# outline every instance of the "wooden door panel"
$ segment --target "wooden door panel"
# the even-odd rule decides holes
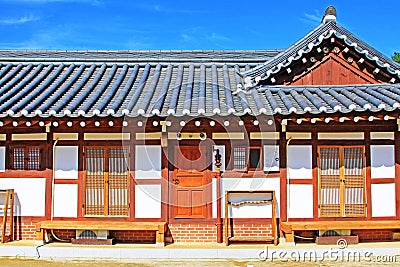
[[[175,217],[188,217],[191,215],[190,202],[190,190],[176,190],[176,202],[179,203],[179,206],[175,208]]]
[[[179,187],[201,187],[204,183],[204,176],[203,174],[199,175],[188,175],[178,174],[176,178],[179,182]]]
[[[192,210],[192,216],[201,217],[205,217],[205,207],[206,205],[204,197],[203,189],[193,189],[191,190]]]
[[[195,146],[181,146],[175,148],[175,154],[174,161],[175,165],[174,180],[175,184],[174,189],[174,216],[177,218],[202,218],[206,217],[206,192],[205,188],[206,182],[206,177],[204,169],[206,168],[206,148],[202,146],[199,147]]]

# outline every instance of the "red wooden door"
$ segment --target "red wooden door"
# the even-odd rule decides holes
[[[174,156],[175,169],[173,182],[174,186],[174,218],[202,218],[206,217],[206,192],[205,188],[206,182],[206,174],[204,170],[206,167],[207,158],[206,153],[206,148],[201,146],[181,146],[175,148],[175,158]]]

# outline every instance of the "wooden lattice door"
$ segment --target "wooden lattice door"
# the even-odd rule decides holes
[[[127,160],[128,156],[128,149],[121,147],[85,147],[85,215],[90,216],[128,216],[128,193],[129,181]]]
[[[364,151],[363,146],[331,146],[327,147],[319,147],[319,217],[361,217],[365,216],[366,209],[365,186]]]

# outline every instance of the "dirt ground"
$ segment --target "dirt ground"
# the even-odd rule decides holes
[[[203,267],[214,266],[229,267],[227,266],[242,267],[252,267],[271,266],[276,267],[291,266],[310,267],[308,266],[323,267],[337,267],[341,266],[352,267],[361,266],[365,267],[374,266],[400,266],[400,263],[355,262],[281,262],[259,261],[219,260],[142,260],[138,260],[134,262],[129,262],[105,260],[90,260],[92,261],[76,260],[65,261],[57,260],[27,259],[9,258],[0,258],[0,266],[5,267],[34,267],[39,266],[43,267],[54,266],[71,267],[114,266],[118,267],[127,266],[127,267],[134,266],[140,266],[144,267],[151,266],[164,266],[168,267],[187,266],[193,267],[198,266]]]

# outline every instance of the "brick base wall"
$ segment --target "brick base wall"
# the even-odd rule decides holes
[[[28,222],[24,222],[22,223],[14,224],[14,239],[17,240],[35,240],[36,236],[36,223]]]
[[[217,228],[215,224],[169,224],[169,230],[174,242],[217,242]],[[233,233],[229,236],[244,237],[257,237],[261,235],[268,236],[272,236],[272,228],[271,224],[251,224],[253,223],[245,224],[234,224],[233,229]]]
[[[170,224],[168,227],[168,235],[173,237],[174,242],[217,242],[217,229],[215,224]],[[117,242],[138,243],[155,243],[155,231],[111,231],[110,236],[116,239]],[[262,236],[272,236],[272,229],[270,224],[246,224],[242,223],[238,224],[235,223],[233,229],[233,236],[241,237]],[[352,234],[360,236],[359,237],[360,242],[377,241],[387,241],[391,239],[391,232],[394,230],[386,229],[382,230],[353,230]],[[14,240],[34,240],[36,236],[35,231],[35,223],[27,222],[22,222],[17,225],[14,230]],[[54,232],[60,239],[67,239],[74,238],[76,234],[75,230],[54,230]]]
[[[377,230],[352,230],[352,234],[357,235],[359,236],[359,240],[360,242],[371,241],[386,241],[391,240],[391,232],[393,232],[393,230],[387,229],[381,229]]]

